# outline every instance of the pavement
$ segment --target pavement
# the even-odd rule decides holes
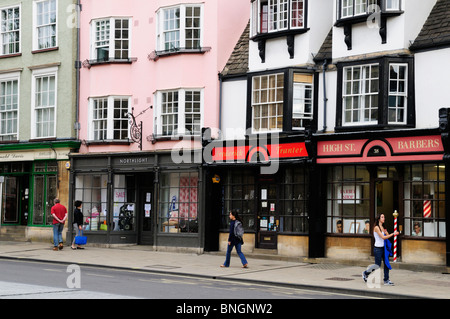
[[[105,267],[134,270],[156,273],[163,273],[232,281],[243,281],[251,283],[261,283],[271,285],[280,285],[288,287],[362,295],[368,298],[399,298],[404,299],[415,298],[450,299],[450,268],[443,266],[404,264],[400,262],[392,263],[393,268],[390,272],[390,278],[396,286],[384,286],[382,280],[380,285],[373,276],[368,285],[362,279],[361,274],[369,265],[371,261],[341,261],[326,259],[281,258],[277,256],[258,254],[245,254],[249,264],[248,268],[242,269],[239,258],[233,253],[230,268],[221,268],[225,258],[225,252],[218,252],[198,254],[179,252],[154,251],[152,246],[127,245],[123,246],[103,247],[87,245],[85,250],[72,250],[69,246],[65,246],[63,250],[53,252],[51,244],[39,242],[10,242],[0,241],[0,259],[6,259],[36,261],[65,264],[76,264],[83,266]]]

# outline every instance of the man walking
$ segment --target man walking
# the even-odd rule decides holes
[[[53,237],[54,245],[53,250],[56,251],[63,249],[63,242],[62,233],[67,216],[67,210],[64,206],[60,204],[59,198],[55,198],[54,201],[55,205],[51,209],[51,214],[53,217]]]

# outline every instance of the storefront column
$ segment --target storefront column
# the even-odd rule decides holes
[[[450,238],[449,233],[450,235],[450,154],[446,154],[444,157],[445,167],[445,197],[446,199],[445,204],[446,226],[446,263],[447,267],[450,267]]]
[[[325,245],[326,223],[326,178],[325,170],[324,170],[314,163],[315,164],[308,164],[309,172],[309,199],[308,203],[309,209],[309,245],[308,252],[309,258],[320,258],[325,257]]]
[[[154,245],[153,243],[154,250],[157,246],[157,242],[158,224],[159,218],[158,220],[159,208],[158,209],[159,201],[159,181],[160,173],[158,163],[158,156],[156,153],[155,158],[154,174],[153,202],[153,241]]]

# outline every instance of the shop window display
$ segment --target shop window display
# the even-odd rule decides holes
[[[135,230],[135,220],[136,216],[135,207],[136,194],[135,189],[135,175],[115,175],[114,178],[113,205],[113,231],[131,231]]]
[[[230,172],[226,177],[224,185],[224,207],[221,218],[221,229],[228,230],[230,221],[228,216],[230,211],[237,211],[243,220],[244,229],[253,231],[255,228],[255,182],[254,172],[250,171],[235,170],[237,171]]]
[[[434,164],[417,164],[405,166],[404,177],[404,234],[408,236],[419,237],[439,237],[446,238],[445,225],[445,169],[444,165]]]
[[[366,225],[368,220],[370,220],[370,175],[365,166],[336,166],[329,168],[327,188],[327,232],[338,234],[367,234]]]
[[[160,180],[159,221],[160,228],[159,231],[165,233],[198,233],[198,172],[178,172],[176,173],[162,173]]]
[[[75,178],[75,199],[83,202],[82,210],[84,218],[84,226],[86,231],[107,231],[107,174],[94,174],[92,175],[77,175]]]
[[[308,233],[308,221],[307,198],[306,190],[308,185],[308,177],[304,169],[286,169],[284,176],[282,199],[283,205],[282,214],[280,217],[280,232]]]

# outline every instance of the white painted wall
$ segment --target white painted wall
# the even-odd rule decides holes
[[[226,140],[241,139],[245,137],[246,119],[246,113],[247,107],[246,103],[247,99],[247,81],[243,79],[241,80],[230,80],[222,82],[222,114],[221,125],[222,139]]]
[[[327,105],[326,127],[325,132],[334,132],[336,121],[336,112],[337,76],[337,72],[334,68],[334,70],[328,70],[325,75],[326,83],[326,96],[328,100]],[[318,132],[322,132],[324,129],[324,96],[323,73],[321,72],[319,76],[318,108]]]
[[[446,107],[450,107],[450,65],[448,62],[450,55],[450,48],[445,49],[416,53],[415,60],[416,116],[416,128],[434,128],[438,127],[438,112],[440,108]]]

